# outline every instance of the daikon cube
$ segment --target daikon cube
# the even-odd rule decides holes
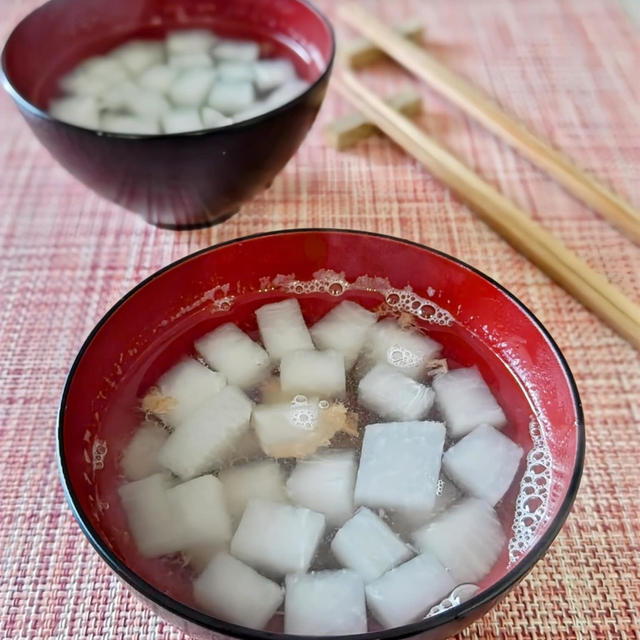
[[[289,102],[300,95],[309,88],[310,84],[308,82],[298,79],[287,81],[287,82],[274,90],[267,96],[266,100],[270,104],[272,109],[275,109]]]
[[[311,327],[310,331],[313,341],[318,349],[333,349],[343,353],[345,360],[345,366],[348,371],[355,363],[365,341],[368,329],[376,322],[377,316],[360,305],[350,301],[343,301],[335,307]]]
[[[231,553],[257,570],[275,577],[281,577],[289,573],[303,573],[308,570],[325,528],[325,519],[323,515],[302,507],[298,507],[257,499],[251,499],[247,506],[231,542]]]
[[[302,349],[313,349],[314,346],[304,320],[298,300],[293,297],[280,302],[264,305],[256,310],[257,321],[263,343],[268,353],[274,361],[279,361],[285,353]]]
[[[426,511],[434,508],[446,428],[440,422],[404,422],[368,425],[365,430],[354,495],[355,503],[373,508]]]
[[[113,111],[127,111],[130,100],[140,91],[139,87],[130,80],[115,84],[99,96],[99,108],[106,109]]]
[[[222,61],[216,66],[220,79],[232,81],[253,81],[254,77],[254,63],[228,60],[229,61]]]
[[[180,70],[206,69],[213,70],[214,66],[214,63],[210,55],[205,52],[194,52],[196,53],[173,54],[168,57],[168,65],[173,68]]]
[[[207,101],[209,106],[226,115],[230,116],[247,108],[255,101],[255,93],[253,85],[250,81],[242,81],[220,80],[214,84],[209,93]]]
[[[204,126],[197,108],[187,107],[178,107],[163,114],[161,120],[162,130],[167,134],[171,134],[182,133],[201,130]]]
[[[365,589],[368,607],[379,622],[386,628],[398,627],[422,619],[429,608],[451,592],[455,588],[456,584],[451,576],[437,559],[433,555],[424,553],[393,569],[375,581],[367,585]]]
[[[148,557],[154,557],[179,551],[184,541],[182,523],[176,519],[171,507],[167,493],[172,484],[167,475],[162,473],[158,473],[143,479],[122,485],[118,490],[132,536],[140,553]]]
[[[433,509],[421,510],[412,509],[406,510],[399,510],[395,512],[394,517],[397,524],[402,528],[403,532],[410,532],[422,526],[436,517],[447,509],[461,497],[461,493],[453,482],[443,474],[441,474],[437,484],[436,497]]]
[[[346,387],[344,357],[340,352],[332,350],[318,351],[311,349],[304,349],[286,352],[282,357],[280,365],[280,377],[282,390],[286,393],[316,395],[329,398],[345,396]]]
[[[494,509],[484,501],[476,498],[466,498],[451,507],[441,515],[412,534],[412,540],[421,551],[433,553],[444,566],[451,572],[457,583],[476,583],[486,576],[499,557],[506,543],[506,536]]]
[[[270,460],[263,460],[226,469],[219,474],[219,478],[223,485],[227,506],[232,518],[235,522],[239,521],[249,501],[254,498],[259,498],[273,502],[287,502],[283,470],[277,462]]]
[[[192,546],[201,545],[218,545],[227,542],[231,539],[231,521],[227,508],[222,484],[220,480],[211,475],[203,475],[169,489],[167,495],[174,516],[182,523],[183,537],[181,549],[186,549]]]
[[[129,95],[127,99],[126,108],[133,114],[156,121],[164,113],[170,110],[170,105],[167,99],[160,93],[151,90],[139,89],[138,91]]]
[[[253,41],[237,40],[228,39],[218,41],[211,50],[212,55],[218,60],[228,60],[250,62],[255,60],[259,57],[260,49],[259,44]]]
[[[271,369],[270,359],[266,351],[233,323],[226,323],[195,341],[195,348],[210,366],[225,375],[229,383],[244,388],[249,388],[256,385],[270,373]]]
[[[358,398],[361,404],[383,418],[402,421],[418,420],[426,417],[433,405],[435,395],[432,389],[418,382],[402,373],[394,367],[386,364],[377,364],[360,381],[358,387]]]
[[[177,69],[165,64],[157,64],[143,71],[137,79],[138,84],[141,88],[161,93],[167,93],[174,80],[179,72]]]
[[[394,367],[399,371],[413,378],[418,378],[423,374],[429,361],[438,355],[441,350],[440,344],[415,330],[403,329],[394,318],[388,318],[378,322],[370,328],[365,345],[365,352],[367,359],[373,363],[383,363]]]
[[[75,96],[85,96],[98,97],[107,91],[114,83],[102,77],[83,72],[74,70],[61,78],[60,83],[60,87],[68,94]]]
[[[366,633],[367,629],[366,609],[363,580],[356,573],[346,570],[321,571],[303,575],[287,575],[285,580],[284,633],[291,634],[318,636]]]
[[[502,428],[506,423],[506,416],[489,389],[476,367],[451,370],[445,374],[436,377],[433,382],[433,386],[436,396],[436,405],[443,414],[449,435],[453,438],[458,438],[467,434],[480,424],[486,423],[497,428]]]
[[[356,472],[356,467],[353,450],[339,451],[335,450],[320,454],[306,460],[298,461],[286,484],[288,495],[293,503],[324,514],[329,525],[334,526],[341,526],[353,514],[353,496]]]
[[[227,553],[218,553],[194,583],[194,597],[199,606],[212,615],[232,623],[256,629],[263,629],[283,601],[284,593],[282,587],[261,575],[253,569]]]
[[[59,98],[51,101],[49,108],[49,112],[54,118],[81,127],[92,129],[99,129],[99,114],[98,105],[95,98],[88,96],[76,96]]]
[[[169,90],[169,97],[176,106],[199,107],[203,105],[216,77],[216,72],[214,69],[202,68],[195,68],[186,70],[179,74],[172,84]]]
[[[158,380],[157,385],[160,395],[156,406],[149,407],[143,401],[143,407],[148,408],[170,426],[175,427],[184,421],[206,401],[223,389],[226,385],[226,379],[222,374],[212,371],[192,358],[185,358],[175,365]]]
[[[100,119],[100,130],[108,132],[132,135],[155,135],[161,133],[159,124],[156,118],[153,118],[131,115],[115,113],[104,113]]]
[[[203,123],[206,128],[212,128],[230,125],[234,121],[210,107],[206,106],[201,109],[201,118]]]
[[[88,59],[62,78],[60,82],[62,88],[67,92],[82,95],[98,96],[106,91],[111,86],[129,79],[126,69],[118,61],[108,57],[97,56]]]
[[[457,485],[469,494],[484,500],[493,506],[502,498],[510,486],[514,478],[523,454],[523,449],[506,436],[488,424],[481,424],[445,452],[443,459],[443,469]]]
[[[121,82],[126,80],[129,76],[127,71],[120,61],[116,60],[109,56],[95,56],[83,61],[76,69],[76,71],[87,74],[94,77],[99,77],[104,79],[111,83]]]
[[[139,40],[137,41],[130,41],[122,45],[110,53],[111,57],[117,60],[133,75],[137,75],[146,69],[156,64],[163,63],[165,58],[165,50],[164,43],[147,40]]]
[[[273,106],[264,100],[257,100],[247,108],[233,115],[233,121],[238,122],[257,117],[272,110]]]
[[[229,549],[229,541],[226,542],[210,544],[205,543],[191,546],[181,550],[181,554],[183,558],[197,574],[202,573],[216,555],[223,552],[228,553]]]
[[[296,79],[297,75],[294,67],[290,60],[283,58],[277,59],[265,59],[256,61],[253,66],[253,76],[256,87],[258,91],[263,92],[270,91],[288,82]]]
[[[372,582],[392,568],[410,558],[413,554],[409,548],[390,528],[381,518],[365,507],[361,507],[336,533],[331,543],[331,550],[341,565],[353,570],[361,576],[365,583]]]
[[[198,53],[202,52],[207,53],[217,40],[216,36],[210,31],[206,29],[182,29],[169,32],[166,38],[166,47],[169,55],[176,54]]]
[[[132,481],[141,479],[163,470],[157,459],[157,455],[159,450],[169,436],[168,432],[160,426],[150,421],[145,421],[136,431],[124,450],[120,465],[125,477]]]
[[[318,399],[301,396],[288,403],[256,406],[253,413],[252,422],[264,453],[277,458],[283,457],[306,457],[313,454],[319,447],[328,444],[335,433],[344,427],[331,414],[331,410],[320,409]]]
[[[175,429],[161,449],[158,458],[161,464],[178,476],[185,480],[215,468],[224,462],[238,440],[248,430],[252,407],[251,401],[237,386],[227,386],[209,399]]]

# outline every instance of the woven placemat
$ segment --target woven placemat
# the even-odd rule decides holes
[[[5,94],[0,101],[0,638],[184,638],[182,634],[149,612],[114,577],[83,538],[64,501],[53,456],[56,408],[67,370],[83,339],[108,307],[137,282],[169,262],[212,243],[263,230],[304,226],[335,226],[385,232],[419,241],[462,258],[500,281],[532,309],[551,331],[573,369],[584,402],[588,440],[585,475],[574,511],[546,557],[498,607],[460,636],[464,638],[538,640],[639,638],[640,361],[636,352],[486,227],[413,161],[384,139],[373,139],[342,155],[323,144],[321,125],[350,108],[331,91],[316,124],[297,155],[269,189],[221,226],[199,231],[175,233],[151,228],[135,216],[105,202],[67,175],[38,144]],[[511,0],[381,2],[373,8],[390,20],[419,14],[427,26],[429,47],[447,63],[496,96],[501,103],[640,208],[640,32],[616,2],[605,0],[515,2]],[[640,298],[640,250],[500,142],[425,88],[426,113],[422,123],[470,165],[526,209],[637,302]],[[384,91],[410,79],[389,63],[364,74]],[[35,1],[5,0],[0,36],[36,5]],[[332,16],[336,4],[326,0],[320,4]]]

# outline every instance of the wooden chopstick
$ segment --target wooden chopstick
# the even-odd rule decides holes
[[[396,111],[360,82],[351,71],[340,68],[334,78],[334,83],[338,89],[364,116],[421,163],[435,176],[448,186],[492,227],[516,248],[635,347],[640,349],[640,307],[627,298],[622,292],[565,246],[507,198],[469,169],[407,118]]]
[[[519,151],[533,163],[550,174],[570,192],[610,222],[635,242],[640,244],[640,212],[593,178],[585,174],[567,157],[530,131],[514,117],[505,112],[495,101],[441,63],[419,46],[403,38],[364,8],[356,3],[340,4],[338,11],[340,17],[408,70],[423,80],[494,133]]]

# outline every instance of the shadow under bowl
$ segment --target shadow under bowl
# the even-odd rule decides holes
[[[515,482],[497,509],[506,532],[511,532],[516,505],[524,505],[531,515],[514,519],[517,525],[509,543],[491,571],[479,584],[480,592],[467,602],[410,625],[350,637],[360,640],[397,639],[412,636],[442,640],[472,623],[502,599],[531,569],[544,554],[565,521],[578,488],[584,457],[584,427],[580,400],[571,372],[548,332],[524,305],[497,283],[471,267],[434,249],[396,238],[364,232],[321,229],[275,232],[238,239],[202,250],[160,270],[127,294],[105,315],[84,343],[69,373],[60,407],[57,438],[61,476],[68,500],[83,532],[113,571],[158,614],[193,636],[208,638],[224,636],[255,640],[287,640],[277,616],[264,631],[251,630],[208,616],[194,605],[188,572],[171,560],[142,558],[130,537],[116,490],[122,481],[119,466],[121,452],[142,418],[139,402],[162,373],[193,349],[194,340],[229,320],[256,336],[254,310],[264,304],[296,295],[308,323],[314,322],[343,299],[353,300],[368,308],[410,313],[416,323],[442,344],[445,355],[462,366],[477,366],[505,411],[508,421],[504,432],[530,453],[522,466],[522,483]],[[536,477],[535,496],[525,496],[522,484],[530,474]]]
[[[50,0],[22,20],[9,37],[2,53],[3,83],[36,136],[60,164],[99,195],[137,213],[151,223],[162,227],[180,229],[211,225],[224,220],[237,211],[239,207],[268,186],[298,148],[312,124],[325,95],[334,56],[335,43],[332,28],[325,17],[304,0],[247,0],[190,2],[183,0]],[[57,95],[59,79],[85,58],[102,54],[130,39],[158,39],[177,28],[210,28],[223,37],[255,39],[266,54],[290,58],[300,77],[311,83],[307,90],[283,106],[252,119],[216,129],[169,135],[129,135],[98,132],[69,124],[51,117],[46,111],[50,100]]]

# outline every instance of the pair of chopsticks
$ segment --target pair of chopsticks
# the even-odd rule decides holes
[[[512,202],[467,167],[403,115],[387,104],[358,80],[353,72],[342,68],[336,79],[339,91],[370,121],[420,162],[517,249],[634,346],[640,349],[640,307],[627,298],[623,293]],[[416,45],[396,33],[357,4],[345,4],[339,10],[340,16],[385,52],[449,98],[552,175],[573,193],[640,243],[640,214],[594,180],[584,175],[567,159],[533,134],[486,96],[438,62]]]

